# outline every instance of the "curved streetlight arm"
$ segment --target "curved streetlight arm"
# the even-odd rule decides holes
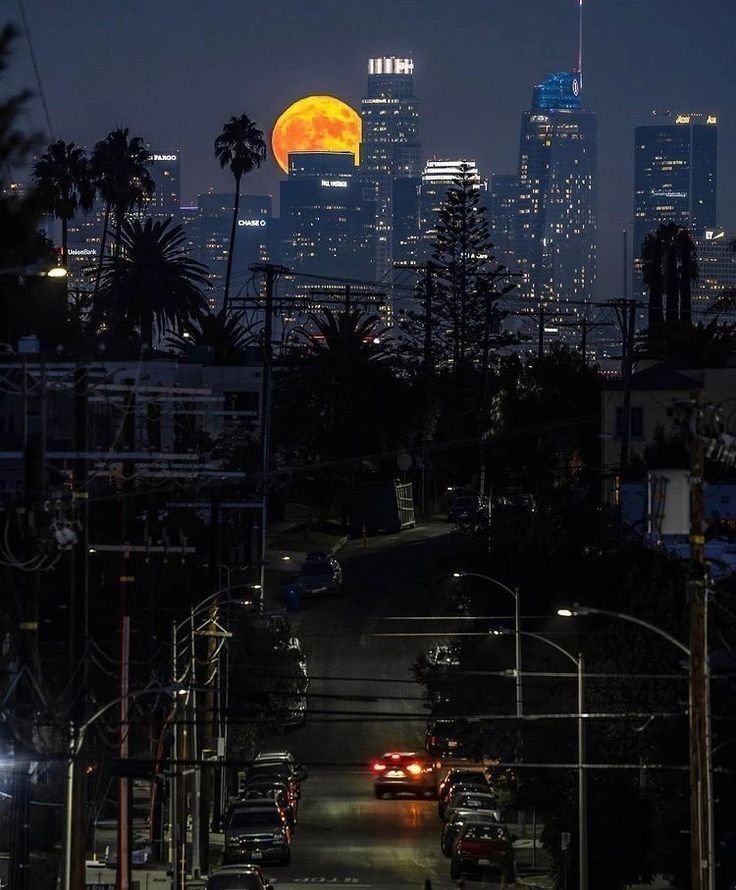
[[[516,599],[518,596],[518,592],[492,577],[484,574],[473,572],[461,571],[459,572],[453,573],[453,577],[461,578],[468,577],[474,577],[488,581],[496,585],[504,590]]]
[[[197,614],[214,600],[222,594],[229,591],[240,589],[254,589],[253,584],[249,583],[242,584],[221,588],[216,591],[198,603],[193,609],[188,616],[176,625],[176,632],[182,629],[186,624],[190,623],[192,616]],[[239,602],[232,599],[227,601],[222,602],[221,605],[225,605]]]
[[[531,637],[548,645],[567,657],[576,667],[579,671],[580,665],[580,660],[573,655],[566,649],[557,643],[543,635],[534,632],[520,631],[523,636]]]
[[[564,614],[564,617],[569,617],[591,615],[599,615],[617,618],[643,627],[657,634],[675,646],[689,658],[691,653],[689,648],[678,639],[661,628],[643,619],[628,614],[584,606],[575,604],[572,610],[559,610],[558,614],[570,612],[570,615]]]
[[[78,754],[83,743],[85,733],[89,726],[95,722],[104,714],[109,710],[127,700],[133,701],[146,695],[163,693],[176,694],[179,689],[174,685],[169,685],[160,687],[153,687],[132,692],[127,695],[119,697],[107,703],[101,707],[87,720],[77,728],[77,738],[74,753]]]

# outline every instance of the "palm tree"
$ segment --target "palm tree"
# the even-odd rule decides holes
[[[95,297],[99,289],[110,218],[111,214],[115,224],[115,244],[120,244],[120,232],[126,215],[134,208],[143,206],[146,200],[154,193],[155,185],[147,166],[150,160],[150,155],[141,137],[129,137],[128,128],[117,128],[96,144],[91,157],[91,169],[94,187],[105,204],[103,228],[95,289]]]
[[[232,117],[224,126],[222,132],[215,140],[214,151],[222,169],[228,166],[235,179],[235,191],[231,232],[226,271],[223,302],[223,310],[227,315],[237,220],[240,197],[240,183],[244,175],[259,167],[266,157],[266,145],[263,133],[244,113],[238,117]]]
[[[242,321],[243,317],[242,313],[234,313],[226,316],[224,310],[217,313],[201,313],[183,323],[178,333],[168,339],[169,345],[180,354],[184,354],[192,347],[202,346],[211,348],[214,362],[219,365],[232,365],[241,363],[243,353],[248,345],[256,341],[251,331],[243,326]]]
[[[154,323],[160,336],[168,326],[183,326],[206,309],[206,301],[200,288],[208,283],[204,265],[189,258],[185,251],[186,237],[181,225],[172,225],[172,220],[158,221],[148,219],[143,222],[139,220],[125,220],[116,236],[115,255],[104,259],[100,295],[100,305],[114,326],[123,329],[138,326],[143,341],[153,344]]]
[[[91,210],[94,199],[94,191],[91,179],[90,163],[83,150],[72,143],[67,143],[62,140],[58,140],[50,145],[45,153],[36,162],[33,169],[34,179],[43,207],[61,221],[62,231],[62,262],[66,267],[68,252],[68,223],[74,216],[78,209]]]
[[[641,246],[642,271],[644,282],[649,291],[648,317],[649,329],[652,330],[663,323],[664,318],[663,313],[663,295],[664,291],[663,270],[663,248],[661,232],[659,230],[647,234]]]
[[[359,308],[337,314],[326,308],[321,316],[310,314],[309,319],[311,327],[300,329],[297,334],[301,341],[301,349],[305,348],[311,362],[315,367],[320,365],[328,374],[337,375],[350,368],[353,373],[356,369],[388,358],[392,351],[385,335],[387,330],[382,326],[378,316],[365,316]]]
[[[684,322],[677,322],[661,327],[656,331],[651,331],[647,345],[640,353],[641,357],[664,362],[678,369],[717,368],[727,367],[736,354],[736,323],[722,323],[715,317],[707,325]]]
[[[692,284],[698,277],[699,273],[696,247],[688,229],[681,227],[676,234],[673,246],[677,253],[680,302],[680,320],[688,324],[692,322]]]

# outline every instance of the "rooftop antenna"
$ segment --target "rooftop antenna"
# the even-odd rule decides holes
[[[579,23],[578,46],[577,72],[579,81],[579,85],[582,91],[583,81],[583,0],[578,0],[579,6]]]

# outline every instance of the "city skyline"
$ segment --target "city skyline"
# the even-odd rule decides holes
[[[530,0],[522,4],[489,4],[465,0],[461,15],[439,2],[419,5],[411,0],[397,8],[378,0],[351,20],[335,0],[322,0],[308,16],[296,0],[282,0],[259,12],[257,22],[223,2],[209,6],[210,16],[193,0],[178,5],[176,19],[136,1],[101,18],[85,0],[70,0],[63,10],[46,0],[28,6],[29,23],[55,135],[89,145],[121,123],[153,145],[181,148],[183,203],[193,204],[198,193],[227,190],[228,182],[212,157],[212,143],[223,118],[245,110],[268,135],[280,111],[303,94],[333,93],[357,109],[365,89],[366,59],[380,55],[413,56],[415,87],[422,114],[420,137],[426,158],[473,156],[488,176],[516,172],[519,115],[528,105],[529,90],[551,71],[574,69],[577,51],[577,4],[569,0]],[[620,291],[621,230],[632,228],[633,134],[636,126],[647,123],[652,110],[711,111],[719,116],[720,168],[718,225],[732,231],[736,225],[736,179],[729,171],[728,159],[736,149],[736,117],[728,113],[732,103],[729,23],[736,24],[736,8],[725,9],[717,0],[703,0],[696,29],[692,32],[687,0],[649,0],[646,11],[641,4],[623,0],[610,4],[587,2],[585,30],[585,105],[599,115],[599,296],[603,299]],[[244,193],[278,195],[279,170],[270,158],[264,168],[247,178]],[[19,44],[9,80],[12,85],[35,85],[26,46]],[[43,111],[37,99],[31,109],[32,124],[43,126]],[[651,46],[651,23],[657,22],[661,46]],[[143,14],[149,24],[140,35],[134,25]],[[279,21],[294,26],[275,40]],[[62,54],[78,58],[76,66],[61,64]],[[248,53],[244,53],[238,34],[248,34]],[[676,59],[688,52],[688,66],[678,67]],[[94,85],[83,73],[96,67]],[[695,83],[689,74],[693,69],[702,73]],[[461,23],[473,17],[471,33]],[[225,13],[230,17],[227,29],[220,24]]]

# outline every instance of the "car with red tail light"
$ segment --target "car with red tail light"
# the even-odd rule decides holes
[[[494,823],[482,824],[470,823],[463,827],[453,846],[450,867],[450,878],[457,881],[466,873],[489,873],[500,875],[508,883],[512,883],[515,878],[513,839],[504,825]]]
[[[425,753],[405,752],[387,752],[372,762],[371,768],[374,779],[374,792],[377,799],[385,795],[408,794],[419,796],[436,797],[436,776],[434,763]]]

